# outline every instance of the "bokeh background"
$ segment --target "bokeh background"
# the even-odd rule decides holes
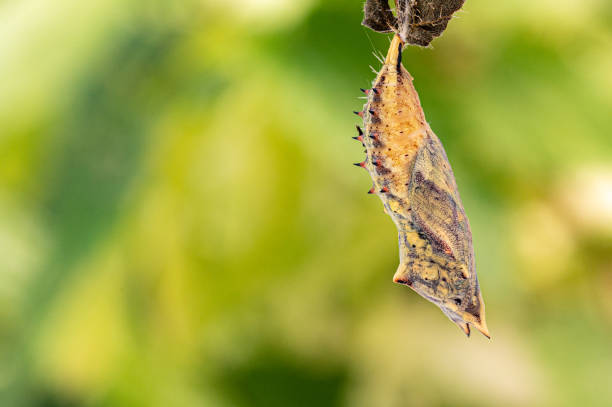
[[[612,4],[609,0],[469,1],[430,49],[407,49],[403,62],[414,77],[429,122],[446,147],[473,230],[478,272],[493,340],[489,341],[476,332],[469,339],[434,306],[391,280],[398,261],[396,231],[378,199],[365,193],[371,185],[368,175],[350,164],[362,160],[362,149],[353,139],[361,87],[368,87],[379,64],[374,55],[386,52],[390,37],[360,27],[362,2],[345,0],[181,0],[0,0],[0,406],[215,406],[612,406]]]

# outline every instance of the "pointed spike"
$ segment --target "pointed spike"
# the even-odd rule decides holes
[[[491,336],[489,332],[485,322],[483,320],[480,324],[474,323],[473,324],[483,335],[489,339],[491,339]]]
[[[363,136],[359,135],[361,136],[358,136],[352,137],[352,139],[357,140],[363,143]]]
[[[354,111],[352,112],[360,117],[363,117],[363,112],[361,112]]]
[[[461,321],[455,323],[460,327],[469,339],[470,335],[471,331],[468,323]]]
[[[375,193],[375,189],[374,186],[366,193],[370,194],[374,194]]]
[[[360,89],[364,94],[368,95],[370,91],[369,89],[360,88]]]
[[[383,187],[380,191],[381,193],[385,193],[389,192],[389,189],[387,187]]]
[[[362,130],[358,124],[356,127],[356,128],[360,136],[362,136],[364,134]]]
[[[371,110],[368,110],[371,115],[375,116],[377,115],[375,111],[370,109]]]
[[[378,95],[379,93],[379,91],[375,88],[373,88],[371,89],[374,94]]]
[[[406,285],[412,287],[412,281],[405,276],[407,268],[407,264],[400,263],[393,277],[393,282]]]
[[[484,314],[483,312],[483,316],[478,320],[471,322],[483,335],[489,339],[491,339],[491,336],[488,329],[486,322],[484,318]]]
[[[360,167],[365,168],[366,164],[366,162],[364,161],[359,163],[354,163],[353,165]]]
[[[374,161],[375,166],[379,167],[380,165],[381,167],[381,161],[382,160],[378,159]]]
[[[370,135],[370,138],[374,140],[377,140],[378,138],[378,134],[376,133],[374,133]]]
[[[485,317],[485,308],[481,293],[478,291],[478,299],[477,303],[479,306],[477,310],[472,309],[469,311],[465,311],[462,316],[462,320],[466,322],[471,324],[474,328],[478,329],[483,335],[489,339],[491,339],[491,335],[488,329]]]

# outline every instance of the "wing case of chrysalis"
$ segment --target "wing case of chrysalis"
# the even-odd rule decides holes
[[[396,34],[392,41],[385,61],[373,84],[371,91],[366,91],[368,98],[362,114],[365,128],[360,141],[365,145],[367,157],[359,166],[366,168],[372,177],[375,186],[368,192],[377,194],[382,200],[385,211],[393,220],[399,230],[399,246],[400,264],[393,278],[394,282],[406,285],[437,306],[469,336],[471,325],[490,338],[485,319],[485,309],[475,269],[471,230],[461,202],[452,170],[441,142],[426,122],[411,76],[401,63],[403,40]]]

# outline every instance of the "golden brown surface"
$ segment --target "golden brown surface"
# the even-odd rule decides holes
[[[484,305],[475,270],[471,231],[457,189],[453,173],[441,143],[426,122],[411,76],[401,64],[401,41],[396,34],[392,42],[384,64],[376,78],[363,112],[365,131],[363,139],[368,154],[363,166],[371,173],[374,184],[374,190],[382,200],[386,213],[390,215],[398,228],[399,240],[400,264],[394,276],[394,281],[408,286],[437,306],[469,336],[471,324],[489,338],[485,320]]]

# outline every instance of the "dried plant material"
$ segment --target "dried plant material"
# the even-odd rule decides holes
[[[365,127],[356,138],[366,146],[366,160],[355,165],[368,169],[374,184],[369,192],[378,194],[383,203],[385,212],[391,216],[399,231],[400,264],[394,276],[394,282],[405,284],[422,296],[435,304],[468,335],[472,325],[489,338],[485,317],[485,310],[476,273],[470,226],[462,205],[452,170],[441,142],[428,125],[410,75],[401,63],[402,40],[395,34],[383,66],[375,79],[372,89],[365,91],[369,98],[363,111],[358,113],[363,117]]]
[[[391,32],[397,30],[397,20],[390,9],[387,1],[383,0],[367,0],[364,6],[364,19],[362,22],[363,25],[375,31],[383,33]]]
[[[422,46],[428,46],[434,38],[439,36],[443,33],[454,13],[461,8],[465,0],[396,0],[396,6],[397,17],[392,13],[386,0],[367,0],[365,4],[363,25],[377,32],[388,32],[393,31],[397,33],[404,43]]]

